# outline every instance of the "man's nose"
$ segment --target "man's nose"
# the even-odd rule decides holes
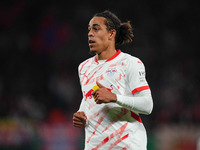
[[[88,37],[92,37],[93,36],[93,32],[90,30],[88,33]]]

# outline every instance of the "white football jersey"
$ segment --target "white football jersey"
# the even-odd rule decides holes
[[[93,57],[86,60],[79,65],[78,69],[83,98],[80,106],[79,111],[84,111],[87,117],[85,129],[85,150],[108,150],[112,149],[117,150],[123,150],[127,149],[134,150],[146,150],[146,146],[147,142],[146,132],[141,119],[137,111],[131,111],[123,107],[116,103],[110,103],[96,104],[91,94],[96,88],[96,81],[98,81],[109,90],[109,91],[119,95],[130,96],[137,96],[137,92],[149,89],[149,87],[145,77],[145,69],[143,63],[139,59],[135,57],[117,50],[116,54],[107,60],[97,60],[96,56]]]

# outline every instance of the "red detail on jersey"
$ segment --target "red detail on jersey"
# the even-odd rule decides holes
[[[118,49],[117,51],[118,52],[114,54],[116,55],[114,55],[105,61],[107,62],[112,60],[118,56],[121,52],[122,51]]]
[[[89,81],[87,84],[91,84],[95,82],[95,78],[93,78],[90,80]]]
[[[112,119],[114,120],[102,131],[104,132],[109,128],[116,122],[119,120],[130,111],[124,108],[121,108],[121,112],[119,113],[118,114],[118,115],[114,116],[116,117]]]
[[[87,98],[91,99],[93,97],[91,93],[95,90],[91,89],[85,94],[85,100],[86,102]]]
[[[87,80],[84,85],[87,85],[89,82],[94,76],[103,66],[102,66],[92,74]]]
[[[117,141],[113,144],[110,146],[109,150],[113,149],[116,145],[125,139],[128,138],[129,134],[130,133],[127,134],[121,138],[117,139]]]
[[[99,115],[102,111],[101,109],[101,111],[94,113],[93,112],[93,116],[92,114],[88,119],[90,121],[97,117],[98,115],[99,117]]]
[[[110,93],[113,89],[113,85],[110,85],[111,88],[106,88]]]
[[[108,73],[117,72],[117,70],[115,69],[109,69],[105,72]]]
[[[117,57],[121,52],[121,50],[117,49],[119,50],[115,50],[117,51],[113,56],[106,60],[106,62],[110,61]],[[95,55],[94,61],[98,64],[99,64],[99,63],[96,56]]]
[[[130,144],[127,145],[120,150],[128,150],[128,149],[130,146]]]
[[[150,89],[148,85],[146,86],[139,87],[133,90],[132,93],[133,95],[137,92],[144,90]]]
[[[93,103],[89,105],[89,110],[98,104],[95,103]]]
[[[94,148],[91,150],[97,150],[105,144],[114,137],[117,136],[118,136],[118,139],[123,139],[118,142],[120,142],[129,136],[126,135],[121,138],[122,135],[127,126],[128,122],[127,122],[123,125],[117,130],[111,134],[109,135],[111,136],[108,136],[98,145]],[[117,139],[116,143],[118,141]]]
[[[131,112],[131,116],[136,120],[141,123],[142,123],[142,121],[139,115],[135,114],[134,112],[130,111]]]
[[[95,90],[91,89],[85,94],[85,93],[84,91],[85,101],[89,98],[89,99],[93,98],[92,93],[92,92]],[[106,88],[110,93],[113,89],[113,85],[110,85],[111,88]]]
[[[142,64],[142,62],[138,61],[136,61],[140,64]]]
[[[92,64],[90,64],[90,65],[84,73],[84,75],[82,79],[81,83],[83,83],[85,77],[86,77],[88,81],[88,76],[86,74],[87,72],[90,68]]]
[[[123,62],[120,64],[123,66],[125,66],[125,63]]]
[[[87,84],[91,84],[95,82],[95,81],[99,81],[104,79],[104,78],[103,74],[95,78],[93,78],[90,80],[89,81]],[[87,77],[87,79],[88,79],[88,78]]]
[[[92,120],[100,115],[100,113],[108,113],[106,112],[110,110],[109,109],[105,109],[107,110],[103,109],[99,111],[92,114],[88,119],[88,121],[92,121]]]
[[[122,74],[120,73],[118,77],[114,80],[119,81],[122,79]]]
[[[99,64],[99,63],[96,56],[95,55],[94,61],[98,64]]]
[[[87,61],[83,63],[80,70],[78,71],[81,72],[82,68],[83,70],[84,65],[88,63],[89,62],[89,58]]]
[[[112,64],[108,67],[114,67],[118,65],[118,61],[117,63]]]
[[[99,81],[104,79],[103,73],[102,75],[98,76],[96,79],[96,81]]]
[[[91,138],[95,135],[97,129],[102,122],[105,117],[109,111],[110,110],[106,110],[106,112],[104,112],[104,114],[98,119],[97,123],[94,128],[94,130],[91,136],[88,138],[87,143],[89,143]]]

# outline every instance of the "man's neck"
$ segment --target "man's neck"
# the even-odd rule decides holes
[[[116,51],[113,47],[113,49],[109,51],[103,51],[99,54],[97,54],[97,59],[100,60],[106,60],[113,56],[114,54],[115,56]]]

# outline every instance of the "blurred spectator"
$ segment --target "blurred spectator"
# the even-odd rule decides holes
[[[50,112],[50,113],[47,121],[42,123],[38,126],[39,130],[39,134],[40,134],[42,139],[41,150],[77,150],[81,149],[81,144],[76,144],[79,143],[80,134],[80,130],[75,129],[72,125],[71,122],[71,118],[67,118],[67,114],[66,116],[62,111],[58,109],[55,109]]]

